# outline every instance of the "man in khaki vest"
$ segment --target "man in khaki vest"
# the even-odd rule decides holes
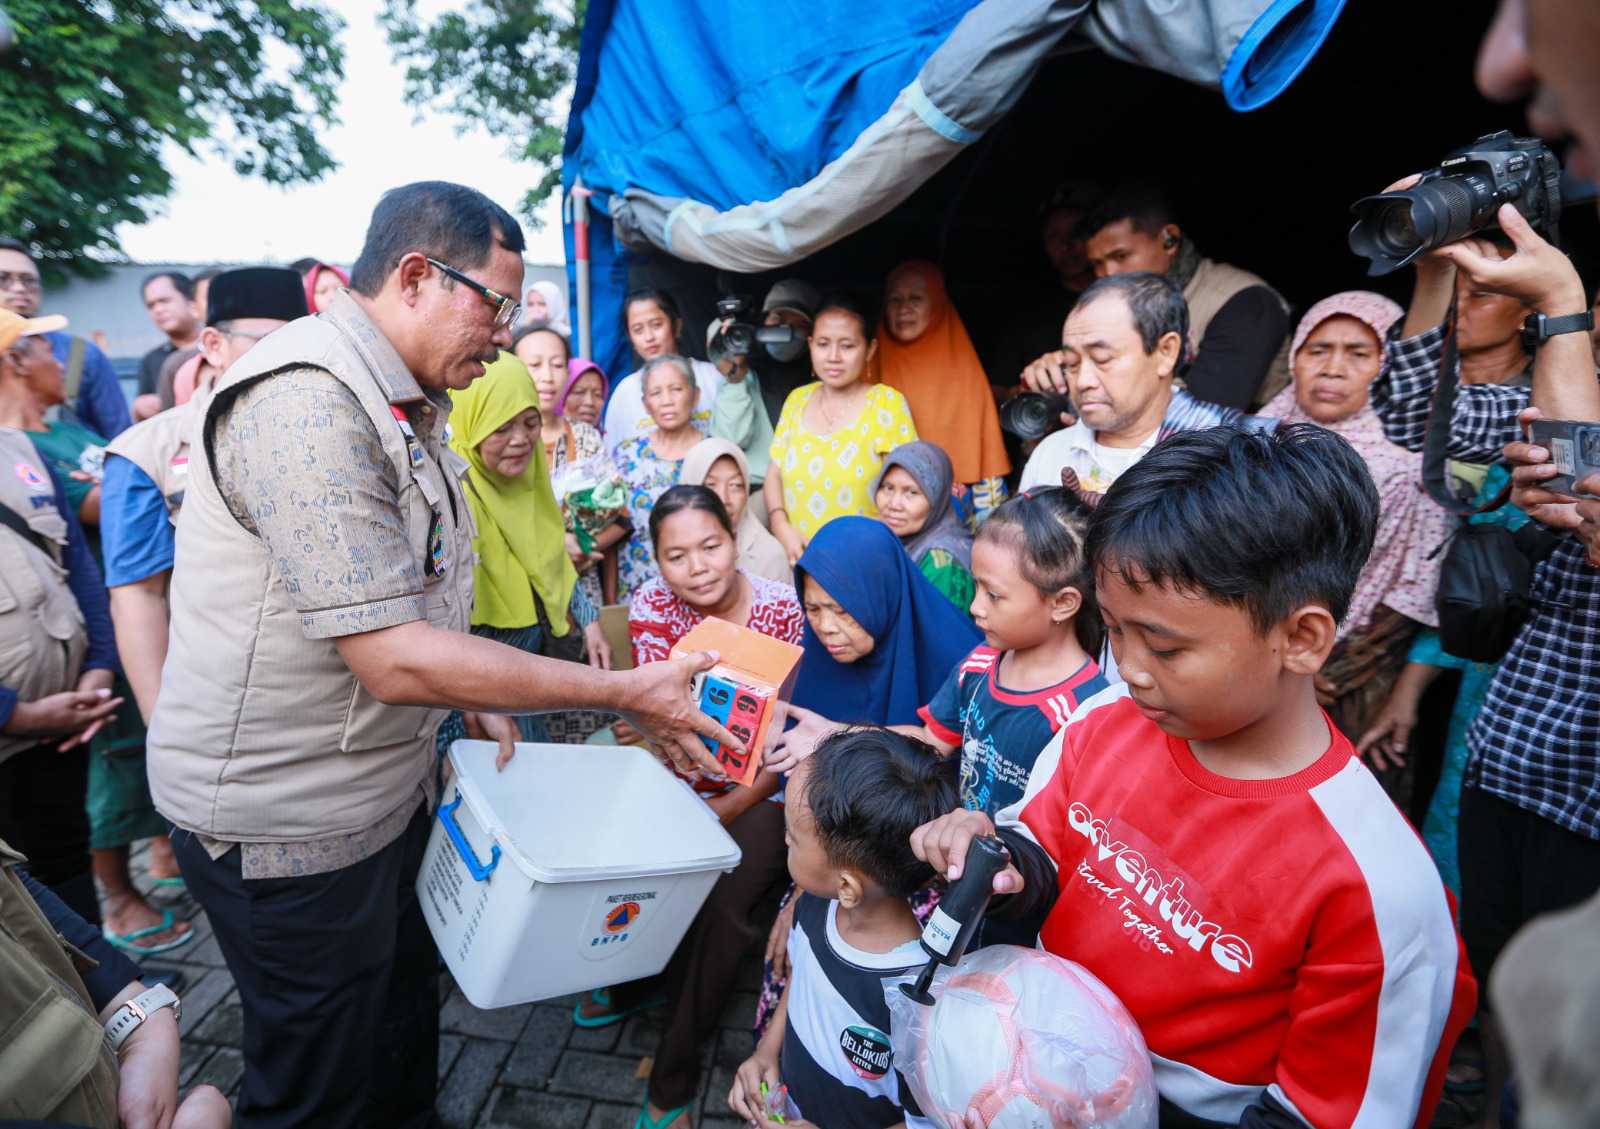
[[[101,490],[101,552],[121,663],[141,716],[148,725],[167,651],[168,623],[167,593],[173,558],[174,530],[186,478],[189,431],[211,388],[209,377],[191,400],[132,426],[108,445]],[[308,313],[299,274],[284,268],[255,267],[218,273],[209,287],[208,318],[199,343],[211,374],[220,372],[269,333]],[[117,840],[102,829],[97,834],[95,861],[107,922],[137,947],[160,953],[181,945],[190,931],[187,923],[171,925],[134,885],[128,866],[130,842]],[[149,876],[164,885],[178,881],[179,868],[166,835],[150,839]],[[150,810],[148,792],[124,797],[126,808]],[[138,758],[132,767],[140,781],[146,775],[142,748],[125,755]],[[121,820],[125,832],[137,821]]]
[[[222,376],[196,424],[176,541],[169,646],[147,746],[155,806],[178,827],[173,843],[190,890],[207,912],[243,1003],[245,1071],[237,1111],[245,1128],[433,1125],[438,1026],[437,959],[413,886],[427,838],[436,728],[451,707],[468,711],[468,727],[509,745],[517,730],[506,712],[579,707],[623,712],[678,764],[714,765],[698,735],[732,740],[690,704],[689,681],[711,655],[614,672],[540,658],[470,634],[472,526],[460,482],[467,465],[442,444],[449,388],[466,388],[510,342],[524,270],[517,221],[479,192],[440,181],[395,188],[379,201],[350,284],[323,309],[266,337]]]
[[[232,1119],[227,1100],[214,1086],[200,1085],[178,1104],[179,1031],[177,998],[167,988],[148,989],[139,979],[139,969],[53,893],[24,870],[25,858],[0,840],[0,1034],[0,1124],[16,1119],[107,1129],[226,1129]]]
[[[174,560],[176,524],[186,485],[192,428],[210,397],[210,379],[189,401],[133,426],[108,445],[102,487],[101,515],[102,555],[121,664],[146,722],[152,716],[167,651],[168,587]],[[209,373],[221,374],[271,332],[308,313],[300,276],[288,268],[252,267],[218,273],[208,283],[207,322],[198,343]]]
[[[1136,271],[1150,271],[1167,276],[1182,289],[1189,306],[1190,333],[1186,346],[1186,366],[1179,374],[1187,391],[1198,399],[1241,410],[1258,408],[1288,384],[1289,304],[1258,275],[1203,257],[1178,224],[1175,209],[1157,186],[1141,183],[1111,188],[1086,212],[1077,229],[1097,278]],[[1023,383],[1033,391],[1068,394],[1061,351],[1047,352],[1023,371]]]
[[[100,914],[90,871],[88,818],[85,809],[90,741],[122,702],[110,696],[116,656],[101,574],[59,483],[24,431],[0,427],[0,835],[32,858],[34,874],[88,921],[99,922]],[[0,307],[0,381],[59,380],[59,366],[44,335],[67,325],[59,316],[26,319]]]

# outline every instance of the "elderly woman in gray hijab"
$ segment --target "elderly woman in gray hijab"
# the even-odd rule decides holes
[[[944,449],[924,440],[901,444],[888,455],[873,488],[878,516],[900,539],[915,564],[936,589],[962,611],[967,613],[975,594],[975,582],[971,572],[972,534],[955,510],[952,497],[953,466]]]

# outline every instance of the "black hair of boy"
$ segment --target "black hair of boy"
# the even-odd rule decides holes
[[[1088,204],[1073,231],[1073,238],[1087,240],[1103,229],[1126,219],[1134,229],[1152,235],[1158,234],[1166,225],[1180,223],[1177,209],[1164,189],[1154,182],[1135,180],[1109,186]]]
[[[959,758],[941,758],[928,744],[884,728],[862,727],[829,736],[814,751],[804,793],[822,847],[833,866],[850,868],[865,875],[890,897],[909,897],[934,877],[932,868],[912,854],[909,837],[916,828],[961,807],[958,786]]]
[[[1061,487],[1036,487],[1011,497],[990,513],[976,537],[1007,546],[1016,553],[1020,574],[1046,598],[1067,587],[1077,588],[1082,599],[1074,620],[1075,634],[1081,647],[1092,657],[1099,655],[1106,635],[1094,593],[1093,574],[1086,548],[1087,521],[1092,511],[1076,494]]]
[[[1363,461],[1343,438],[1314,424],[1293,424],[1264,435],[1226,427],[1177,434],[1161,442],[1116,481],[1090,517],[1088,551],[1097,573],[1111,569],[1130,588],[1161,583],[1245,610],[1263,635],[1296,608],[1309,603],[1321,604],[1342,621],[1373,545],[1379,509],[1377,490]]]

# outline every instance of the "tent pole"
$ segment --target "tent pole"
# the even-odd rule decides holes
[[[579,317],[579,355],[592,359],[593,338],[591,316],[590,261],[588,230],[588,199],[592,194],[578,179],[572,189],[577,306]]]

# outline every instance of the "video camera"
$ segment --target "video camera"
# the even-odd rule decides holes
[[[708,343],[708,354],[712,362],[749,356],[757,344],[765,346],[791,346],[802,338],[791,326],[755,326],[751,300],[743,296],[729,295],[719,299],[716,304],[718,320],[724,323]]]
[[[1537,138],[1517,138],[1507,130],[1486,135],[1447,156],[1437,167],[1422,174],[1419,182],[1410,188],[1363,198],[1351,206],[1356,219],[1348,234],[1351,251],[1370,260],[1370,277],[1385,275],[1409,263],[1424,252],[1497,225],[1496,212],[1503,203],[1511,203],[1542,236],[1555,243],[1555,230],[1562,207],[1594,199],[1595,185],[1564,175],[1556,155]]]

